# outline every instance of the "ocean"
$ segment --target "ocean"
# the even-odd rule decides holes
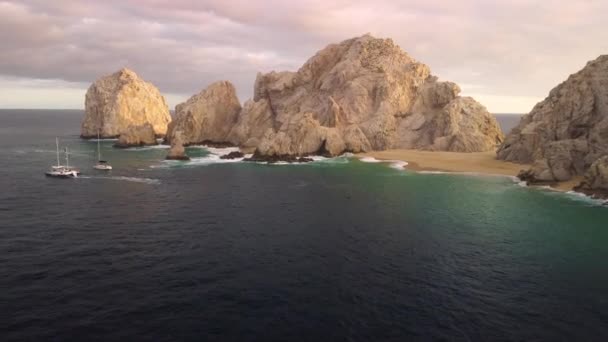
[[[115,166],[111,174],[93,171],[97,142],[78,139],[82,111],[0,110],[0,289],[0,341],[37,340],[70,341],[180,340],[187,341],[314,341],[495,340],[606,341],[608,337],[608,207],[582,196],[524,187],[507,177],[415,173],[382,163],[365,163],[346,156],[299,165],[269,165],[219,160],[222,151],[200,147],[188,148],[192,162],[164,162],[165,146],[113,150],[112,141],[102,141],[102,155]],[[70,161],[84,171],[79,179],[46,179],[43,172],[55,162],[55,136],[73,152]]]

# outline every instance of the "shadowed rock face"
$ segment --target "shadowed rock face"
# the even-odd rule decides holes
[[[81,138],[96,138],[99,131],[102,138],[108,138],[117,137],[132,125],[138,126],[146,124],[152,125],[154,132],[157,136],[165,136],[168,124],[171,120],[169,110],[164,98],[155,86],[139,78],[132,70],[122,69],[111,75],[100,78],[91,85],[86,94],[85,103],[85,115],[81,127]]]
[[[152,125],[148,123],[138,126],[134,125],[130,126],[120,134],[117,143],[113,146],[120,148],[134,147],[139,146],[156,145],[157,142],[154,129]]]
[[[568,180],[577,175],[581,175],[597,160],[608,153],[608,55],[604,55],[589,63],[580,71],[572,75],[565,81],[552,90],[547,98],[536,105],[530,113],[522,118],[520,123],[509,134],[497,152],[497,159],[523,163],[533,163],[532,168],[525,172],[527,178],[533,182],[547,182]]]
[[[471,98],[457,96],[461,89],[452,82],[438,82],[427,66],[414,60],[389,39],[379,39],[367,35],[327,46],[314,56],[296,72],[274,72],[258,75],[255,83],[253,100],[247,102],[229,136],[229,142],[246,147],[255,147],[260,155],[302,155],[323,152],[332,156],[346,151],[355,152],[400,148],[469,152],[491,150],[502,141],[503,136],[497,123],[484,107]]]
[[[585,174],[584,180],[575,189],[575,190],[599,197],[608,199],[608,155],[597,160],[593,163]]]

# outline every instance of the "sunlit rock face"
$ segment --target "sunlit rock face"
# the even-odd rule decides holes
[[[548,97],[534,107],[509,134],[497,152],[497,158],[504,160],[523,163],[533,163],[533,167],[524,174],[531,182],[543,182],[564,181],[583,174],[601,157],[608,154],[608,55],[603,55],[587,64],[584,68],[553,89]],[[587,187],[592,187],[598,183],[590,181]],[[599,170],[603,164],[598,164],[596,169]]]
[[[254,87],[254,99],[246,102],[226,140],[233,144],[257,149],[257,155],[304,155],[318,153],[337,155],[346,151],[355,152],[400,148],[468,152],[492,150],[502,142],[503,136],[495,119],[486,109],[472,98],[458,96],[460,88],[452,82],[439,82],[427,66],[414,60],[389,39],[379,39],[366,35],[326,47],[310,59],[296,72],[273,72],[258,75]]]
[[[128,127],[120,134],[117,143],[113,146],[121,148],[155,145],[157,144],[156,135],[153,126],[149,123],[141,125],[131,125]]]
[[[228,134],[237,121],[241,108],[234,86],[230,82],[224,81],[220,81],[212,84],[198,94],[193,96],[185,102],[177,105],[175,111],[175,119],[169,126],[166,140],[170,142],[174,139],[177,133],[181,134],[181,142],[185,145],[208,143],[226,143],[228,140]]]
[[[111,138],[118,137],[121,133],[126,132],[129,126],[138,126],[149,124],[153,127],[155,135],[164,136],[171,118],[168,107],[163,96],[155,86],[143,80],[134,72],[128,69],[122,69],[115,73],[96,80],[88,89],[85,99],[85,115],[81,127],[81,138],[97,138],[98,131],[102,138]]]

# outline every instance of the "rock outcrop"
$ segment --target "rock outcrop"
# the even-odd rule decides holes
[[[590,167],[585,174],[584,180],[575,189],[575,190],[597,197],[608,199],[608,155],[595,161]]]
[[[114,146],[119,148],[136,147],[141,146],[156,145],[157,143],[154,127],[149,123],[144,124],[136,126],[137,125],[131,125],[124,131],[120,134],[117,142]]]
[[[565,81],[552,90],[547,98],[536,105],[530,113],[522,118],[519,124],[509,134],[497,152],[497,159],[522,163],[533,163],[532,168],[523,172],[522,176],[527,180],[533,182],[551,182],[568,180],[577,175],[582,175],[601,157],[608,154],[608,55],[604,55],[589,63],[580,71],[572,75]],[[596,182],[589,182],[588,186],[593,187]]]
[[[171,118],[168,107],[163,96],[155,86],[139,78],[132,70],[122,69],[111,75],[100,78],[91,85],[86,93],[85,104],[85,115],[81,127],[81,138],[97,138],[98,130],[102,138],[112,138],[117,137],[132,125],[137,126],[147,124],[151,124],[157,136],[164,136]]]
[[[481,105],[471,98],[458,96],[460,88],[452,82],[439,82],[427,66],[414,60],[389,39],[376,39],[369,34],[326,47],[309,60],[296,72],[274,72],[258,75],[255,83],[253,100],[247,101],[239,115],[227,117],[225,122],[238,119],[227,136],[227,141],[242,147],[257,149],[256,156],[304,156],[310,154],[338,155],[344,152],[358,152],[399,148],[467,152],[492,150],[502,141],[503,135],[494,117]]]
[[[213,144],[220,144],[228,142],[228,134],[237,121],[241,108],[234,86],[229,82],[225,81],[221,81],[212,84],[198,94],[193,96],[185,102],[177,105],[175,111],[175,119],[169,126],[166,138],[167,142],[171,142],[174,138],[176,132],[180,132],[183,136],[183,145],[202,144],[208,143]]]
[[[171,141],[171,147],[166,157],[167,160],[190,160],[189,156],[185,153],[185,149],[183,145],[183,135],[180,130],[173,133],[173,138]]]
[[[224,155],[220,155],[220,159],[229,160],[243,158],[246,156],[240,151],[233,151],[229,153]]]

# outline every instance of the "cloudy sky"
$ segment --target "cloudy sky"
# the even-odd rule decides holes
[[[258,71],[295,70],[318,50],[331,43],[368,33],[378,37],[390,37],[413,57],[427,64],[440,79],[459,83],[464,94],[474,96],[493,112],[526,112],[554,86],[601,54],[608,54],[608,1],[463,0],[455,1],[433,0],[309,0],[297,1],[269,0],[265,1],[239,0],[32,0],[0,1],[0,108],[83,108],[86,89],[91,82],[124,66],[134,69],[143,78],[157,85],[173,106],[216,80],[227,79],[235,84],[242,102],[251,96],[255,76]]]

